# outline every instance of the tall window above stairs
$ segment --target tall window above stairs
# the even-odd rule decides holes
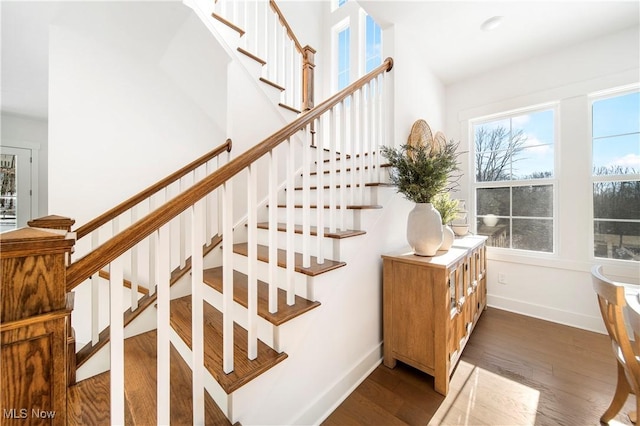
[[[380,26],[375,22],[371,16],[367,15],[365,19],[365,72],[368,73],[382,63],[382,35]]]
[[[350,27],[348,26],[338,32],[337,41],[337,89],[340,90],[349,85],[350,79]]]

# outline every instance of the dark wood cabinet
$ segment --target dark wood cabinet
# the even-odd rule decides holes
[[[64,231],[25,228],[0,235],[0,262],[2,282],[0,289],[0,401],[1,405],[0,424],[43,424],[66,425],[67,360],[68,338],[70,331],[70,309],[68,309],[65,285],[66,261],[74,242]]]
[[[411,251],[383,255],[383,306],[384,364],[392,369],[399,360],[435,377],[435,390],[444,395],[448,393],[450,376],[474,327],[486,305],[486,237],[468,237],[455,240],[453,248],[432,257],[415,256]]]

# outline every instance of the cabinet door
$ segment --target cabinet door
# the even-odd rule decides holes
[[[438,277],[433,268],[426,268],[394,261],[393,266],[393,282],[391,291],[393,316],[391,328],[393,352],[397,355],[408,359],[419,365],[423,365],[429,368],[434,368],[434,329],[435,325],[433,303],[434,305],[434,286],[443,285],[437,281]]]

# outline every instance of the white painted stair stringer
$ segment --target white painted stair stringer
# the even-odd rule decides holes
[[[255,86],[269,102],[282,118],[283,125],[291,121],[297,117],[297,113],[278,106],[281,93],[270,85],[263,83],[259,80],[262,75],[261,66],[256,62],[238,51],[240,37],[239,34],[224,24],[218,21],[211,16],[214,10],[214,2],[210,0],[183,0],[184,4],[193,10],[207,28],[213,35],[230,57],[238,61],[242,64],[241,68],[245,70],[250,77]]]
[[[282,363],[236,391],[233,396],[233,422],[239,421],[244,425],[267,424],[319,424],[381,360],[382,323],[381,254],[406,246],[406,218],[413,205],[396,194],[394,188],[387,188],[381,199],[382,209],[375,211],[365,222],[367,234],[357,238],[357,247],[344,254],[343,260],[347,262],[346,266],[315,277],[313,284],[315,295],[321,306],[281,326],[279,331],[280,347],[289,357]]]

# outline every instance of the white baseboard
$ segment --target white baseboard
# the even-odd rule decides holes
[[[382,342],[371,351],[357,362],[343,377],[339,379],[302,411],[291,424],[300,425],[318,425],[324,421],[358,386],[379,366],[382,361]]]
[[[600,316],[591,316],[562,310],[541,305],[533,304],[514,299],[497,296],[493,296],[489,294],[487,297],[487,302],[488,306],[532,317],[561,324],[596,332],[606,334],[606,330]]]

